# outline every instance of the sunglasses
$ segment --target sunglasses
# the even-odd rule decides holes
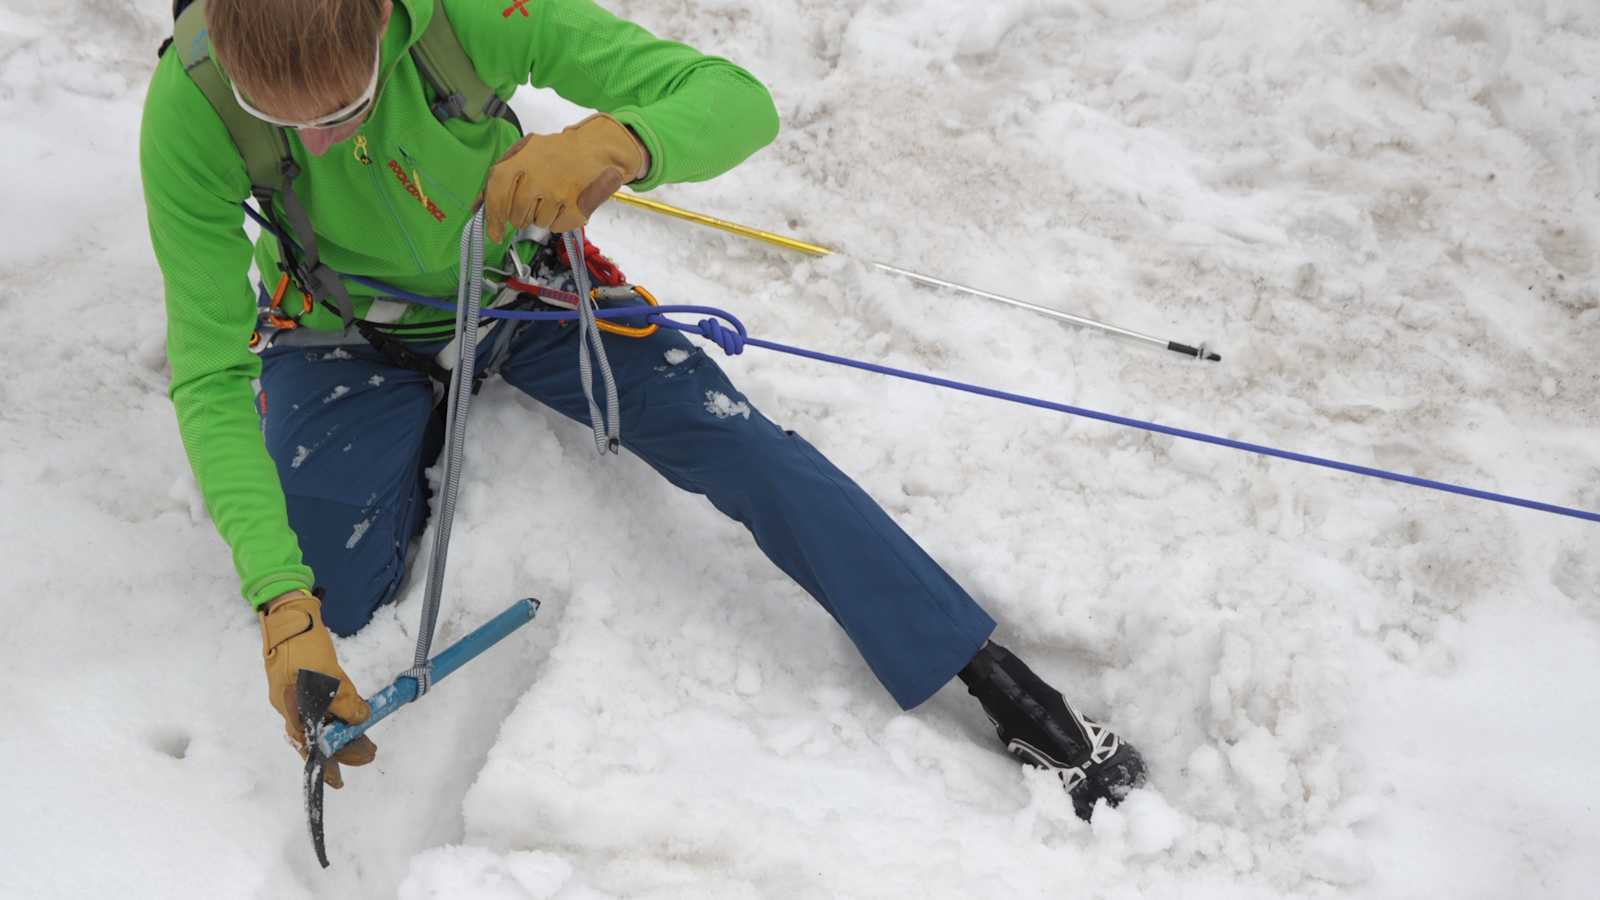
[[[366,113],[372,104],[376,93],[381,67],[381,43],[383,35],[380,31],[374,52],[374,65],[372,75],[366,88],[359,97],[343,108],[311,120],[298,121],[279,118],[258,110],[242,95],[236,83],[232,84],[233,93],[241,108],[251,116],[274,125],[289,128],[318,129],[334,127],[345,124]]]

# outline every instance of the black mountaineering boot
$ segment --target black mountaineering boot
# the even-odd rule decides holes
[[[1061,694],[1034,674],[1021,660],[991,640],[959,674],[971,694],[978,699],[1009,752],[1028,765],[1054,771],[1071,797],[1077,816],[1089,821],[1096,801],[1102,799],[1116,807],[1130,789],[1144,785],[1145,767],[1139,752],[1109,729],[1099,725],[1069,707]]]

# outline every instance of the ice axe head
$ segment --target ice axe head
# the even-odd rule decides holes
[[[319,862],[323,868],[330,866],[325,851],[323,816],[324,773],[327,761],[321,750],[322,728],[330,707],[340,687],[340,679],[313,670],[302,669],[297,672],[296,689],[296,704],[305,748],[307,753],[304,774],[304,798],[313,845]]]

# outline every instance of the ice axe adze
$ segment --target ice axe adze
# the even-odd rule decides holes
[[[304,798],[312,840],[318,861],[324,869],[330,865],[325,850],[323,821],[324,771],[327,761],[343,747],[400,708],[418,698],[419,682],[413,675],[400,675],[389,685],[367,699],[371,711],[368,719],[358,725],[324,721],[340,683],[338,679],[312,670],[300,669],[296,686],[300,723],[305,735],[308,752],[304,772]],[[490,647],[533,619],[540,605],[537,599],[527,598],[516,602],[503,612],[451,645],[431,659],[431,681],[437,683]]]

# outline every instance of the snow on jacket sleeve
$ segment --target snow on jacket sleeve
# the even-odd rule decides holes
[[[257,606],[285,591],[313,585],[311,570],[303,564],[296,536],[289,526],[280,480],[263,442],[252,382],[260,373],[260,361],[247,347],[256,322],[256,301],[248,281],[253,246],[244,231],[240,201],[250,194],[243,163],[221,121],[178,63],[177,53],[167,53],[158,65],[145,104],[141,133],[141,168],[151,242],[164,279],[171,378],[169,393],[176,410],[182,440],[209,513],[232,553],[244,597]]]
[[[610,114],[638,134],[651,155],[651,170],[633,189],[642,191],[667,183],[707,180],[732,168],[773,139],[778,130],[778,116],[768,91],[754,76],[725,59],[706,55],[686,45],[656,38],[640,26],[618,18],[588,0],[529,0],[520,7],[474,0],[444,0],[447,15],[482,78],[489,84],[524,83],[551,88],[568,101]]]

